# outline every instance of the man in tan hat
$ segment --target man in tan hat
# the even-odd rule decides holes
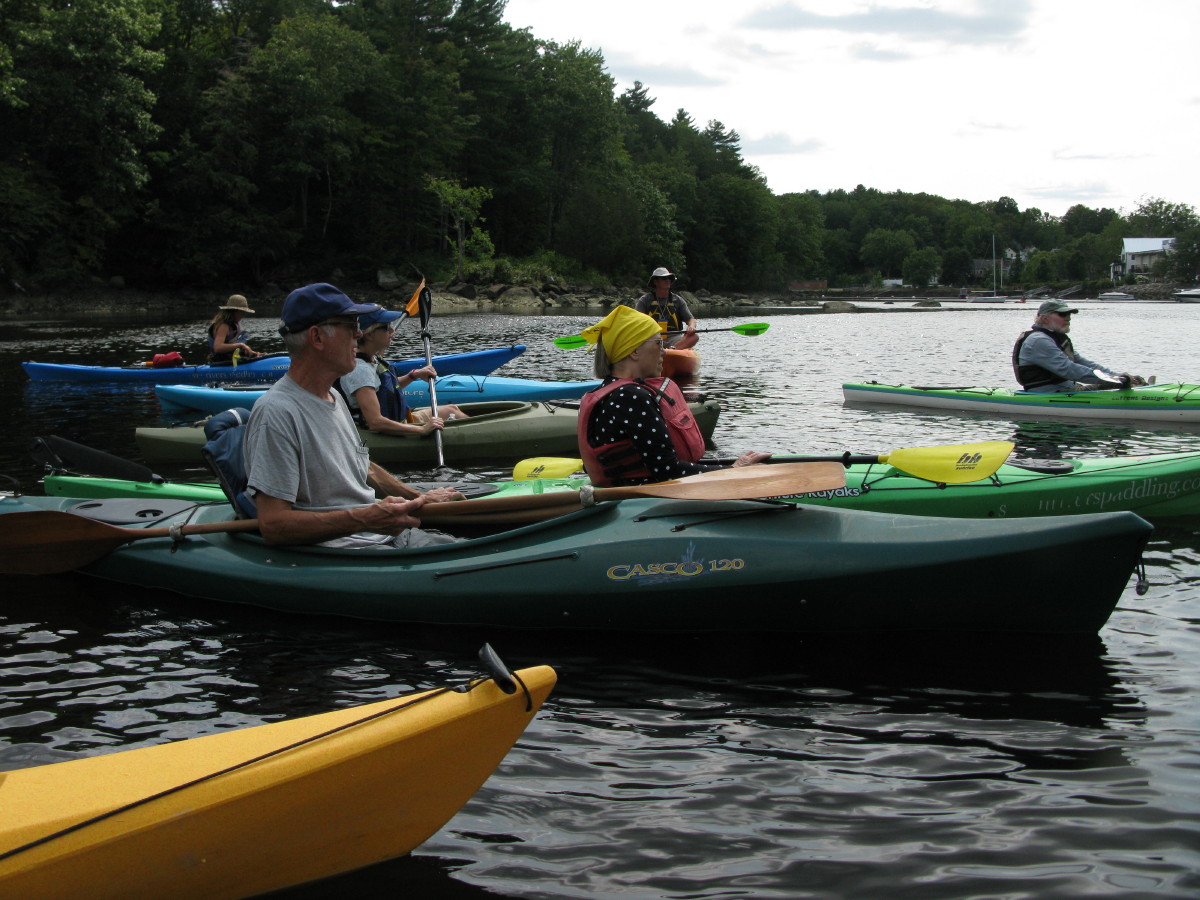
[[[235,294],[229,297],[226,305],[220,306],[208,329],[208,337],[210,352],[208,361],[210,365],[232,363],[237,358],[253,359],[261,355],[251,349],[247,342],[248,334],[241,328],[240,323],[245,316],[254,314],[254,310],[249,307],[247,299],[243,295]]]
[[[1060,299],[1044,301],[1040,306],[1032,328],[1020,335],[1013,348],[1012,362],[1016,378],[1024,390],[1042,393],[1115,389],[1148,383],[1144,378],[1114,371],[1077,353],[1068,335],[1071,324],[1071,316],[1079,312]]]
[[[634,305],[635,310],[649,315],[658,322],[664,331],[677,333],[664,335],[665,345],[678,349],[687,349],[697,344],[696,321],[684,299],[671,290],[677,276],[664,267],[658,267],[652,272],[648,283],[651,290],[638,298]]]

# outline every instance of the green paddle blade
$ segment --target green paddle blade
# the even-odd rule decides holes
[[[758,336],[766,332],[770,328],[770,323],[749,323],[735,326],[729,330],[744,336]],[[702,329],[702,331],[709,331],[709,329]]]
[[[588,342],[580,335],[571,335],[567,336],[554,337],[553,342],[555,346],[561,349],[579,349],[588,346]]]
[[[746,323],[726,328],[696,329],[698,333],[733,332],[745,336],[758,336],[766,332],[770,328],[770,323]],[[561,349],[578,349],[588,346],[588,342],[580,335],[561,336],[553,339],[555,346]],[[666,334],[682,334],[682,331],[671,331]]]

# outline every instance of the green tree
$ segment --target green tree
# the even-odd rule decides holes
[[[465,187],[453,180],[428,177],[427,182],[429,188],[440,200],[450,219],[454,229],[456,249],[456,274],[460,282],[464,277],[464,258],[466,246],[477,221],[482,221],[480,213],[482,206],[493,195],[489,189],[480,187]]]
[[[1200,282],[1200,226],[1193,226],[1179,232],[1167,258],[1169,263],[1168,275],[1175,280],[1189,284]]]
[[[1186,204],[1172,203],[1160,198],[1142,198],[1137,208],[1127,219],[1128,236],[1139,237],[1172,237],[1190,228],[1200,225],[1200,220],[1194,208]]]
[[[876,229],[867,234],[863,241],[860,252],[862,261],[866,266],[879,269],[885,278],[892,278],[900,274],[904,260],[916,250],[916,242],[908,232],[885,229]]]
[[[781,258],[784,279],[788,281],[810,277],[821,272],[825,262],[822,246],[823,223],[821,206],[814,196],[808,194],[792,193],[779,196],[776,201],[779,218],[778,250]]]
[[[160,24],[149,0],[77,0],[68,4],[48,0],[19,0],[7,3],[0,24],[0,129],[5,136],[0,154],[0,267],[13,277],[29,271],[75,278],[101,270],[105,264],[107,244],[121,222],[138,215],[148,177],[144,153],[160,131],[151,118],[156,97],[146,83],[162,64],[162,54],[150,48]]]
[[[973,273],[973,258],[968,250],[962,247],[952,247],[944,253],[941,263],[941,283],[952,285],[965,285],[971,280]]]
[[[380,59],[366,38],[324,14],[305,15],[281,22],[265,46],[250,53],[244,67],[230,73],[204,97],[203,143],[191,157],[192,191],[210,194],[216,199],[203,204],[204,214],[192,224],[192,234],[210,246],[208,269],[196,272],[199,277],[212,277],[238,260],[247,260],[254,280],[266,278],[266,266],[284,261],[303,246],[305,256],[316,263],[351,241],[339,240],[344,223],[355,218],[349,207],[349,187],[357,175],[371,131],[362,115],[374,87],[389,83]]]
[[[941,260],[936,251],[930,246],[913,251],[904,258],[902,270],[904,283],[911,285],[916,288],[924,288],[937,276],[941,265]]]
[[[684,247],[689,261],[689,280],[693,286],[700,287],[756,289],[781,283],[783,277],[781,260],[777,250],[779,229],[777,206],[764,181],[748,179],[734,174],[720,174],[699,182],[698,219]]]
[[[1109,209],[1094,210],[1082,205],[1077,204],[1069,208],[1062,218],[1061,223],[1065,238],[1077,238],[1087,234],[1097,234],[1102,232],[1109,223],[1120,218],[1116,211]]]

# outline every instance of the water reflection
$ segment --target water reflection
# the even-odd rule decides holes
[[[285,895],[295,900],[331,895],[457,897],[872,897],[900,893],[925,899],[985,896],[1193,896],[1200,827],[1189,804],[1197,762],[1194,687],[1200,650],[1200,548],[1195,527],[1159,527],[1145,556],[1155,588],[1143,599],[1128,589],[1101,637],[1081,640],[890,637],[602,637],[412,627],[282,615],[127,589],[80,576],[8,579],[0,604],[0,770],[310,713],[457,680],[475,671],[474,652],[485,639],[513,666],[548,663],[560,670],[560,687],[484,790],[413,857]],[[968,373],[985,383],[1008,383],[1007,349],[1028,320],[1027,311],[990,310],[959,314],[761,315],[773,328],[761,338],[706,334],[696,385],[725,404],[716,439],[722,449],[870,453],[906,446],[1012,439],[1023,457],[1108,456],[1196,449],[1200,432],[1095,423],[1043,423],[843,406],[841,381],[935,381]],[[132,428],[161,421],[157,403],[148,389],[29,385],[19,367],[23,358],[119,364],[151,350],[196,353],[204,321],[0,325],[0,403],[9,432],[0,449],[0,468],[31,486],[40,472],[24,451],[29,438],[50,432],[132,458]],[[524,343],[530,348],[501,374],[561,380],[590,376],[587,355],[553,348],[551,337],[578,332],[596,317],[466,316],[437,319],[434,350]],[[1088,309],[1086,353],[1100,359],[1121,359],[1131,333],[1171,335],[1155,343],[1159,372],[1187,376],[1200,324],[1169,309]],[[251,334],[269,350],[272,321],[259,316]],[[507,475],[511,460],[471,469],[474,476]],[[419,342],[402,333],[397,355],[420,353]]]

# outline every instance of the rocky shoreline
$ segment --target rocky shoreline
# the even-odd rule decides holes
[[[160,292],[113,286],[85,286],[43,294],[11,293],[0,296],[0,319],[20,319],[70,316],[82,318],[133,315],[164,318],[211,314],[232,293],[244,293],[259,315],[277,315],[287,292],[273,285],[257,292],[236,286],[226,290],[192,290]],[[573,315],[601,314],[622,302],[630,302],[641,294],[644,288],[607,285],[479,285],[442,283],[431,285],[436,315],[496,312]],[[942,302],[961,298],[957,288],[931,288],[914,297],[910,289],[797,291],[717,294],[705,290],[679,292],[698,314],[728,315],[737,310],[788,307],[815,313],[874,312],[942,309]],[[337,282],[351,297],[393,308],[401,307],[414,292],[417,284],[358,285]],[[1169,300],[1178,286],[1163,284],[1125,286],[1119,289],[1145,300]]]

